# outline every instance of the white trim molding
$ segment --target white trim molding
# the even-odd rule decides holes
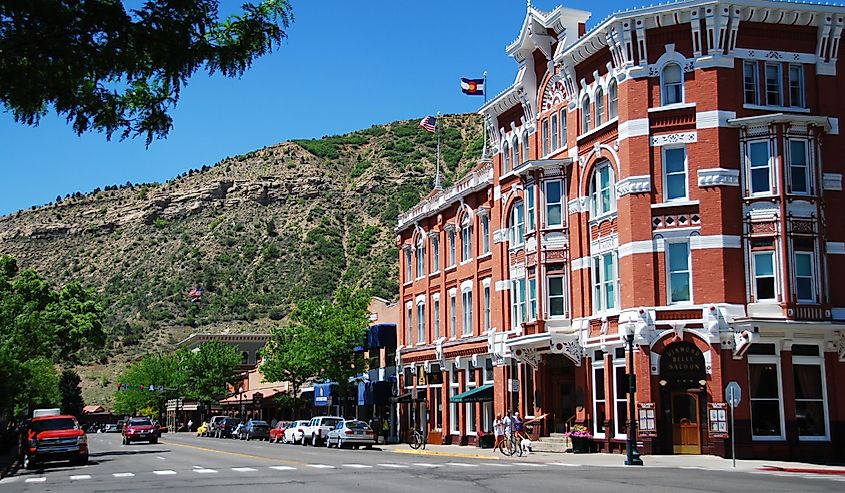
[[[637,194],[651,192],[651,179],[650,175],[638,175],[636,176],[630,176],[617,182],[616,187],[616,194],[617,198],[630,194]]]
[[[620,245],[618,251],[618,257],[621,258],[631,255],[640,254],[662,252],[664,251],[664,243],[662,240],[652,239],[654,240],[634,241]]]
[[[588,257],[581,257],[570,260],[571,271],[583,270],[584,269],[589,269],[591,264],[591,257],[587,256]]]
[[[693,131],[694,132],[682,132],[657,135],[651,137],[651,147],[657,147],[674,144],[682,144],[697,143],[697,132]]]
[[[710,168],[708,169],[700,169],[697,171],[698,177],[698,187],[724,186],[739,186],[739,169],[714,168]]]
[[[574,214],[582,212],[586,212],[589,210],[588,203],[588,196],[580,196],[576,198],[568,201],[568,214]]]
[[[690,250],[705,249],[714,249],[741,248],[741,236],[737,235],[707,235],[697,236],[690,236]]]
[[[650,127],[649,118],[641,118],[639,119],[632,119],[621,122],[618,126],[618,140],[621,141],[632,137],[645,136],[649,136]]]
[[[845,242],[826,242],[826,253],[830,255],[845,255]]]
[[[720,110],[714,110],[712,111],[696,112],[696,129],[701,129],[723,127],[727,127],[729,118],[730,119],[736,118],[736,112]]]
[[[823,174],[823,189],[827,191],[843,191],[842,178],[842,173],[827,173],[827,172]]]
[[[757,49],[749,49],[736,47],[735,50],[735,57],[749,60],[772,61],[806,64],[817,64],[817,57],[815,53],[804,53]]]
[[[507,291],[510,289],[511,281],[509,280],[500,280],[495,282],[495,290],[496,292]]]

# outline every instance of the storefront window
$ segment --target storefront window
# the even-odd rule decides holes
[[[757,439],[783,439],[782,408],[778,362],[777,355],[749,354],[749,389],[751,408],[752,438]],[[774,344],[755,344],[748,352],[763,353],[773,352]]]
[[[523,388],[523,400],[525,404],[525,417],[532,417],[535,415],[534,382],[534,369],[526,363],[523,367],[525,384]]]
[[[623,366],[614,366],[614,373],[615,405],[614,412],[615,433],[617,437],[623,437],[627,435],[628,410],[627,395],[627,376],[626,369],[624,365],[624,360],[622,360]]]
[[[795,411],[799,437],[803,439],[823,439],[828,437],[824,371],[823,361],[817,345],[796,345],[792,345],[793,355],[793,370],[795,390]]]
[[[603,357],[599,358],[594,358],[593,363],[593,433],[596,437],[605,438],[606,405],[605,392],[605,371],[603,365]]]
[[[449,411],[450,434],[459,434],[458,409],[459,403],[452,403],[450,398]],[[450,373],[450,391],[449,393],[450,397],[459,394],[459,370],[454,364],[452,370]]]

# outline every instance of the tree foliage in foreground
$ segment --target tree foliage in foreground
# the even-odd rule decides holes
[[[105,132],[108,139],[117,131],[122,138],[144,135],[148,144],[155,138],[165,137],[173,125],[169,112],[177,102],[182,88],[197,70],[204,68],[209,74],[219,72],[228,77],[241,76],[253,61],[281,44],[293,15],[289,0],[263,0],[258,3],[245,3],[240,13],[220,20],[218,0],[175,2],[168,0],[147,0],[134,9],[127,9],[121,1],[38,0],[0,2],[0,101],[11,111],[18,122],[36,126],[50,105],[72,125],[77,134],[92,130]]]
[[[290,397],[297,397],[302,385],[309,380],[337,382],[340,386],[348,386],[350,378],[365,370],[362,353],[354,349],[363,343],[369,322],[368,314],[369,296],[367,292],[341,288],[336,291],[332,300],[313,298],[298,302],[291,313],[289,325],[272,329],[270,339],[265,347],[262,371],[265,379],[271,381],[287,381],[290,385]]]

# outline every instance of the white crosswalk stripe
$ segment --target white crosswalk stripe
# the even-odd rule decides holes
[[[395,468],[408,468],[409,466],[401,464],[400,464],[399,464],[379,463],[378,465],[382,467]]]
[[[323,464],[307,464],[307,467],[322,469],[333,469],[336,467],[335,466]]]
[[[579,464],[575,464],[559,462],[552,462],[547,464],[551,465],[567,467],[578,467],[581,465]]]
[[[84,480],[91,479],[91,475],[71,475],[70,478],[70,480]]]
[[[258,470],[257,469],[249,467],[236,467],[231,469],[234,471],[239,472],[255,472]]]
[[[47,478],[45,477],[37,477],[33,478],[28,478],[24,481],[27,483],[36,483],[45,482]]]
[[[295,470],[296,470],[296,468],[291,466],[278,465],[280,466],[269,466],[270,469],[282,471]]]
[[[413,463],[413,465],[423,467],[431,468],[435,468],[442,467],[442,465],[441,464],[423,463]]]
[[[217,473],[218,471],[213,469],[205,468],[197,468],[193,471],[197,473],[204,474]]]
[[[8,477],[1,479],[0,480],[0,484],[6,484],[10,483],[15,482],[20,478],[12,476],[14,477]]]
[[[484,462],[486,463],[482,463],[483,465],[497,467],[513,467],[512,464],[502,463],[490,463]]]
[[[462,467],[479,467],[479,464],[474,464],[455,462],[450,462],[446,464],[448,465]]]
[[[374,467],[370,465],[358,464],[343,464],[342,467],[353,468],[362,469],[371,468]]]
[[[120,478],[130,477],[134,477],[135,475],[134,473],[126,472],[122,473],[112,473],[113,477]]]
[[[153,474],[160,475],[173,475],[177,474],[176,471],[170,470],[155,470],[154,469]]]

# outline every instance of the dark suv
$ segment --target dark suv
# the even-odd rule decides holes
[[[265,421],[257,420],[250,420],[246,425],[241,427],[238,434],[238,438],[242,440],[250,440],[254,439],[261,440],[269,440],[270,432],[269,424]]]
[[[234,432],[240,422],[240,419],[227,417],[220,422],[216,428],[215,436],[218,438],[230,438],[234,437]]]

